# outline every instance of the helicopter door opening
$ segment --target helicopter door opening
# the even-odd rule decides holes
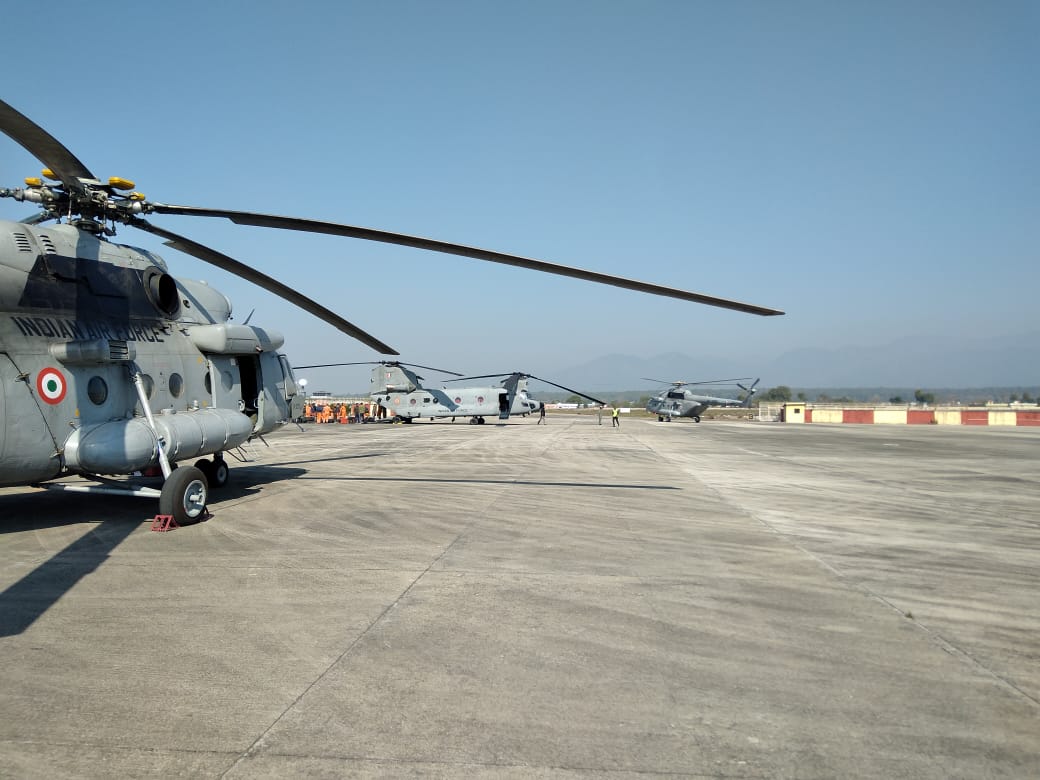
[[[503,418],[507,417],[509,413],[509,395],[508,391],[503,391],[499,393],[499,408],[500,416]]]
[[[259,368],[256,357],[249,355],[242,356],[214,356],[210,358],[210,367],[207,379],[207,389],[211,392],[213,406],[217,408],[235,409],[249,416],[255,421],[258,414],[257,398],[258,394],[258,372]]]
[[[258,356],[252,355],[236,356],[239,367],[241,386],[241,399],[243,403],[243,412],[256,422],[260,414],[261,396],[260,367]]]

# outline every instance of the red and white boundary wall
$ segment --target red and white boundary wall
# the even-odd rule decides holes
[[[783,418],[785,422],[913,425],[921,424],[993,426],[1040,426],[1040,408],[1029,409],[940,407],[932,409],[916,409],[880,407],[874,408],[835,408],[806,406],[803,412],[797,414],[790,404],[786,406]]]

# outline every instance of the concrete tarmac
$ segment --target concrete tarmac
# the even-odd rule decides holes
[[[806,425],[747,422],[662,423],[624,418],[618,431],[587,417],[551,414],[543,427],[533,417],[502,424],[329,425],[287,429],[255,446],[256,462],[232,465],[232,484],[211,499],[212,519],[167,533],[150,532],[154,501],[0,489],[0,775],[5,778],[200,777],[248,778],[335,777],[1037,778],[1040,770],[1040,429]]]

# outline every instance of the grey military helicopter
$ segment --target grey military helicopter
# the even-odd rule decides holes
[[[527,386],[529,378],[542,381],[602,404],[603,402],[571,389],[523,372],[466,377],[455,372],[396,361],[378,361],[371,372],[369,397],[384,410],[388,420],[409,423],[416,419],[461,418],[469,417],[469,424],[484,424],[486,416],[507,420],[511,416],[525,416],[538,411],[541,403],[528,394]],[[479,379],[498,378],[502,381],[497,385],[454,388],[428,386],[411,368],[427,369],[460,377],[447,383]],[[365,365],[371,361],[296,366],[297,371],[338,366]]]
[[[521,267],[766,316],[782,311],[493,251],[363,227],[293,217],[165,204],[147,200],[130,181],[115,176],[103,183],[59,141],[7,103],[0,100],[0,130],[46,165],[42,178],[26,178],[24,187],[0,189],[0,196],[38,205],[42,212],[20,222],[0,221],[0,486],[33,485],[61,490],[158,498],[159,511],[180,523],[204,516],[210,488],[225,485],[229,476],[224,454],[300,415],[303,400],[278,331],[232,322],[229,298],[204,282],[175,278],[159,254],[111,241],[118,223],[163,238],[167,245],[248,280],[298,306],[382,354],[397,355],[397,351],[300,292],[224,254],[144,220],[143,215],[178,215],[228,219],[237,224],[318,233],[396,244]],[[161,488],[125,479],[128,474],[153,470],[162,474]],[[53,482],[70,474],[85,477],[91,484]]]
[[[495,374],[465,377],[448,381],[449,383],[481,379],[498,378],[502,381],[496,386],[470,387],[447,390],[436,416],[445,417],[470,416],[469,424],[484,424],[486,416],[496,416],[501,420],[507,420],[512,415],[526,416],[539,410],[542,404],[528,394],[528,380],[533,379],[554,386],[592,401],[603,406],[605,402],[575,390],[525,372],[512,372],[508,374]]]
[[[657,415],[659,421],[671,422],[674,418],[688,417],[699,423],[702,415],[707,408],[715,406],[730,407],[738,406],[749,407],[760,379],[755,379],[750,387],[745,387],[740,381],[750,381],[750,378],[737,378],[733,379],[711,380],[700,382],[685,382],[679,381],[668,383],[671,387],[649,399],[646,409],[649,413]],[[701,386],[726,384],[733,383],[746,393],[744,400],[738,399],[698,394],[686,388]],[[643,378],[644,381],[663,382],[662,380]]]
[[[423,378],[410,369],[417,368],[462,377],[461,373],[415,364],[409,364],[398,361],[360,361],[351,362],[297,366],[295,370],[300,371],[323,368],[372,364],[369,394],[370,398],[383,409],[388,419],[394,422],[409,422],[420,417],[445,416],[428,413],[440,402],[443,392],[423,386]]]

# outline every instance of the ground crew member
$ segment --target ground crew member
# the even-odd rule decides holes
[[[539,409],[539,419],[537,424],[540,425],[545,421],[545,406],[544,402],[540,402]]]
[[[612,427],[620,427],[619,414],[619,408],[615,406],[612,409]]]

